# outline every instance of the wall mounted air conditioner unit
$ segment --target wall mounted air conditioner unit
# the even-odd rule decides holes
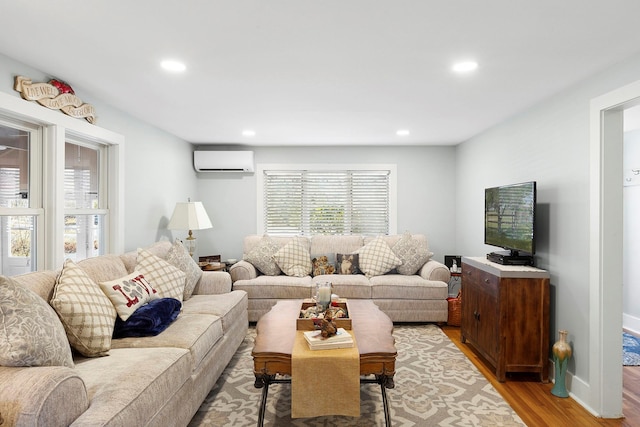
[[[254,151],[194,151],[194,167],[196,171],[201,172],[254,172]]]

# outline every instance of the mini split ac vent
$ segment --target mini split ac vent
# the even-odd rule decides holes
[[[253,151],[194,151],[194,167],[196,171],[201,172],[254,172],[254,155]]]

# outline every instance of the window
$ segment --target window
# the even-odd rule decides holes
[[[103,170],[100,165],[102,147],[98,145],[75,143],[66,141],[65,148],[64,195],[65,206],[64,219],[64,248],[65,258],[78,260],[103,254],[102,245],[104,241],[104,218],[108,211],[102,208],[104,203],[100,192]]]
[[[37,219],[41,216],[40,201],[37,197],[33,198],[32,194],[36,192],[37,185],[31,175],[33,169],[31,165],[38,162],[34,158],[37,154],[40,136],[37,127],[33,127],[19,121],[0,118],[0,271],[6,275],[14,275],[28,272],[35,269],[37,239],[36,232]]]
[[[23,100],[17,97],[0,92],[0,274],[11,276],[35,270],[60,268],[65,258],[78,260],[104,253],[121,253],[124,247],[123,212],[123,137],[110,131]]]
[[[354,234],[374,235],[395,233],[395,165],[348,166],[342,165],[316,165],[304,168],[273,165],[259,165],[258,169],[261,200],[258,204],[259,208],[259,217],[262,223],[258,227],[258,232],[279,235]]]

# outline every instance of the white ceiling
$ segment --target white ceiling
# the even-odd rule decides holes
[[[99,99],[192,143],[271,145],[344,144],[457,144],[577,82],[640,51],[638,32],[639,0],[225,0],[32,0],[28,1],[0,0],[0,52],[69,83],[80,97]],[[458,76],[449,71],[454,61],[475,59],[480,67],[470,75]],[[183,60],[188,68],[183,74],[169,74],[160,69],[159,62],[166,58]],[[256,131],[255,137],[245,137],[240,133],[247,128]],[[397,129],[410,129],[410,136],[397,137]]]

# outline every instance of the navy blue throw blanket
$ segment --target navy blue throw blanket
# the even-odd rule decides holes
[[[172,298],[162,298],[151,301],[137,309],[126,321],[122,321],[117,315],[114,329],[113,338],[154,336],[157,335],[166,329],[179,315],[182,304],[179,300]]]

